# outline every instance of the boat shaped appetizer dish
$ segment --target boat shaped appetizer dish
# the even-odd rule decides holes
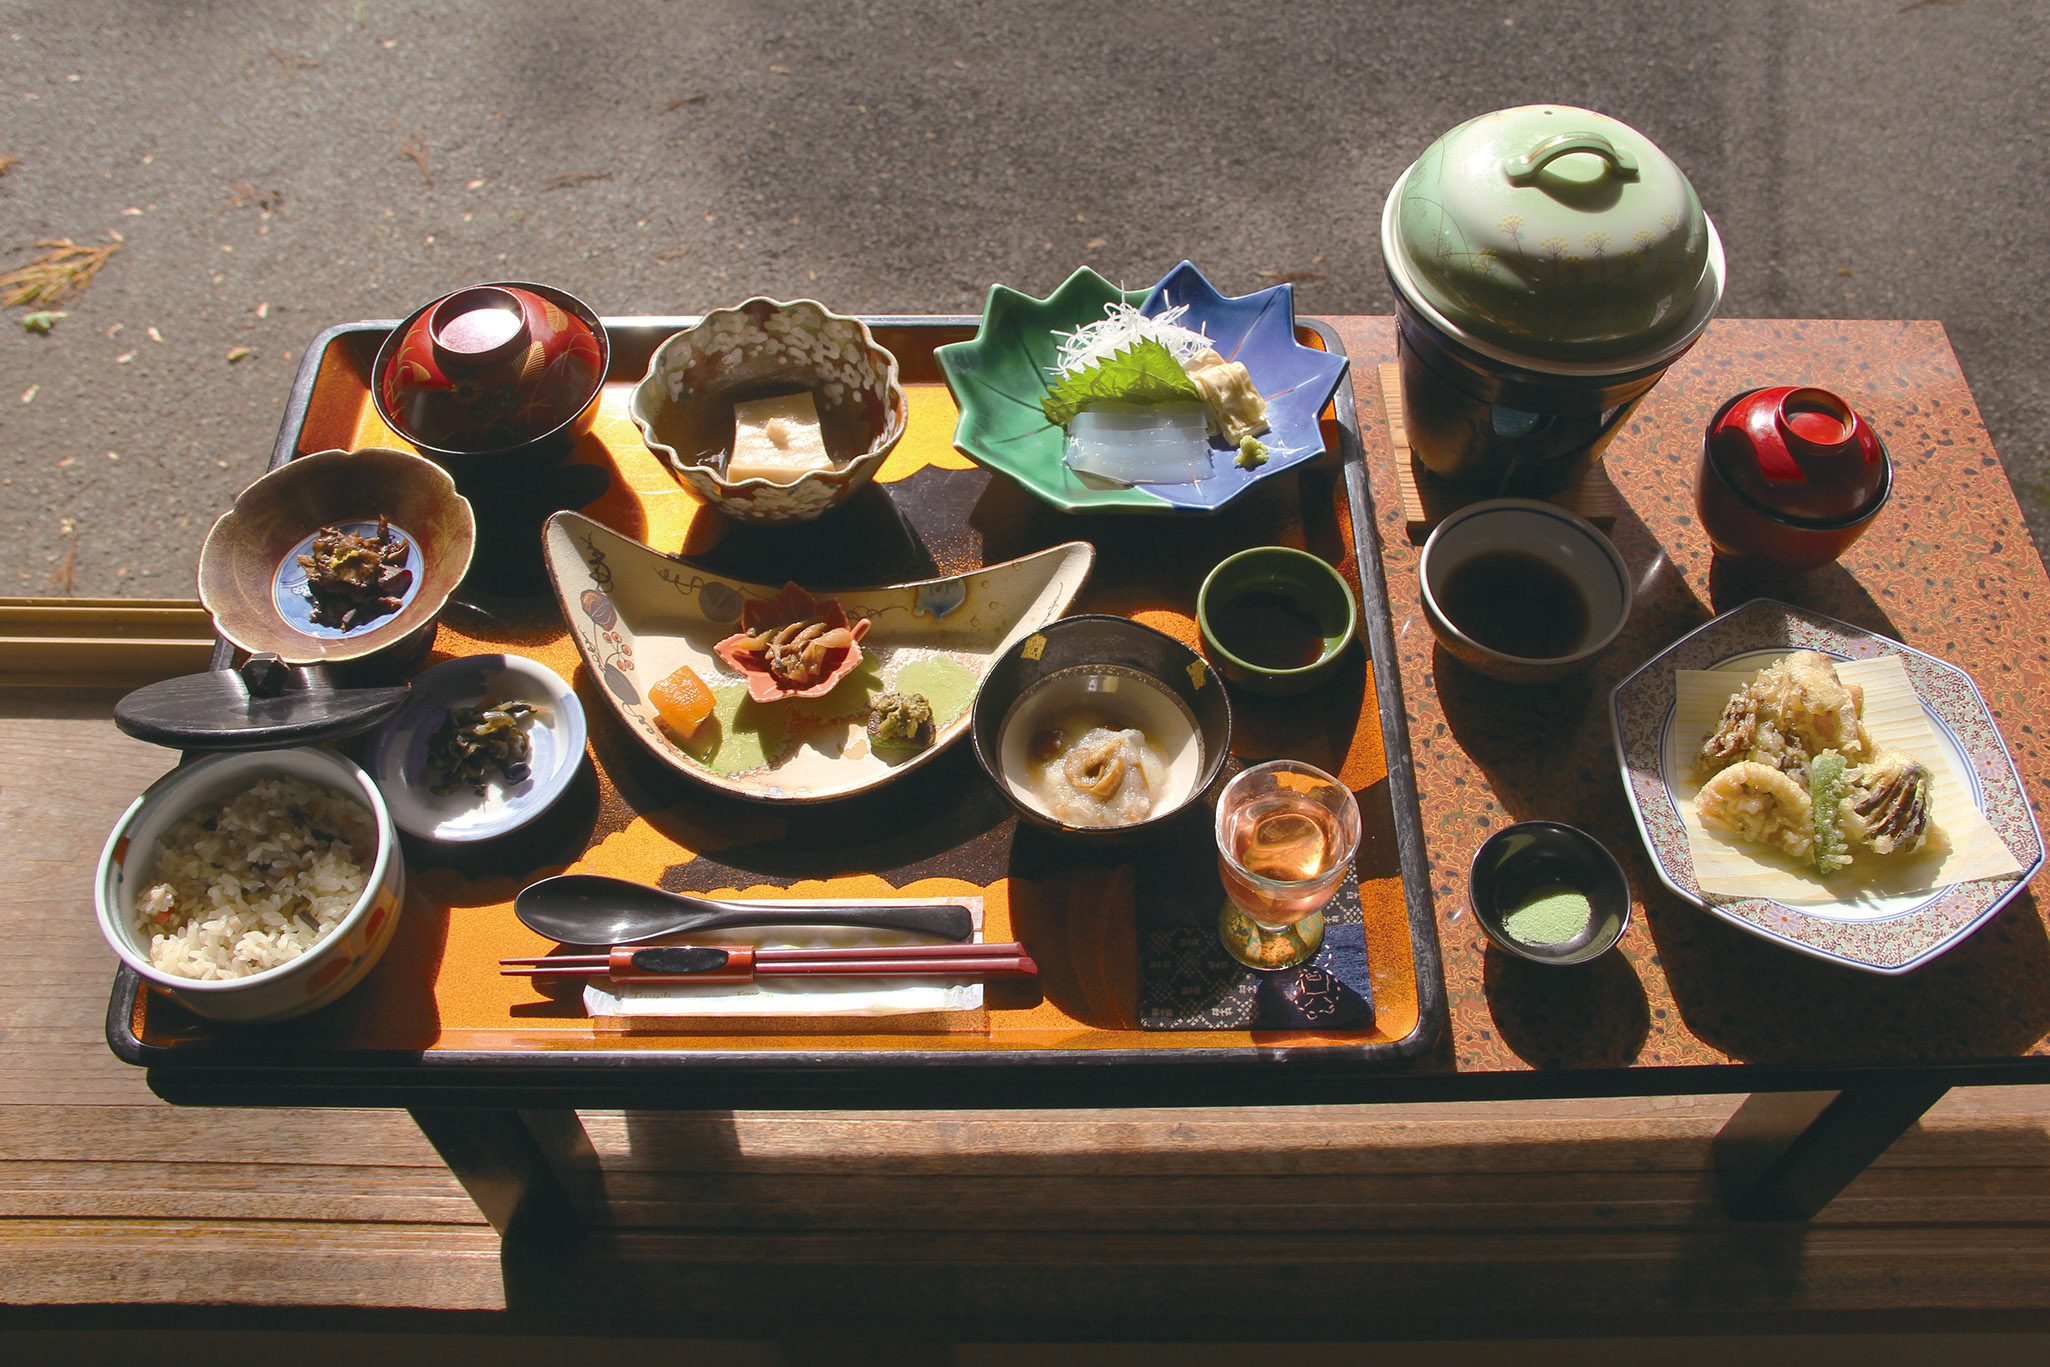
[[[2022,890],[2045,858],[2042,838],[2004,740],[1971,679],[1952,664],[1848,624],[1762,598],[1718,617],[1670,646],[1617,686],[1612,696],[1613,733],[1632,812],[1660,878],[1675,893],[1737,927],[1810,956],[1874,973],[1900,974],[1920,966],[1962,941]],[[1914,784],[1892,783],[1903,771],[1917,776]],[[1832,819],[1816,821],[1823,803]]]
[[[551,516],[543,534],[547,568],[586,669],[609,707],[650,752],[681,775],[724,793],[761,802],[814,802],[860,794],[925,763],[969,731],[971,702],[992,663],[1014,641],[1063,615],[1083,588],[1094,560],[1093,547],[1078,541],[962,575],[913,583],[809,593],[794,586],[750,583],[721,576],[652,549],[575,512]]]
[[[1220,294],[1192,263],[1184,262],[1148,291],[1121,291],[1091,269],[1079,269],[1045,300],[993,285],[975,338],[935,349],[960,413],[953,442],[966,455],[1068,512],[1207,513],[1220,509],[1257,483],[1314,459],[1325,451],[1320,416],[1348,367],[1346,358],[1298,342],[1291,285],[1283,284],[1235,298]],[[1114,467],[1081,454],[1084,433],[1076,424],[1096,420],[1125,430],[1103,439],[1142,440],[1147,454],[1121,456],[1137,474],[1125,480],[1087,472]],[[1133,338],[1160,330],[1135,321],[1135,317],[1172,325],[1155,364],[1134,358]],[[1192,435],[1175,439],[1168,430],[1185,420],[1194,423]],[[1141,404],[1105,396],[1112,394],[1144,396]]]

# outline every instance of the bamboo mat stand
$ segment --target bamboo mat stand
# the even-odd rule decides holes
[[[1412,538],[1422,540],[1441,519],[1465,503],[1474,501],[1472,495],[1426,469],[1409,443],[1397,363],[1381,363],[1378,368],[1378,380],[1387,423],[1393,463],[1405,523]],[[1597,461],[1579,483],[1547,500],[1605,529],[1615,522],[1621,501],[1601,462]]]

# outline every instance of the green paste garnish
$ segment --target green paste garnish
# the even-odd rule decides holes
[[[1235,463],[1242,468],[1250,470],[1258,467],[1268,460],[1268,450],[1266,445],[1253,436],[1247,436],[1241,440]]]
[[[759,704],[750,699],[745,684],[712,684],[714,710],[690,738],[672,737],[691,757],[720,775],[729,777],[762,767],[784,748],[787,737],[787,718],[778,704]]]
[[[1573,939],[1585,929],[1592,916],[1591,903],[1584,893],[1563,884],[1545,884],[1531,890],[1518,905],[1503,917],[1503,928],[1513,939],[1525,945],[1540,948],[1557,946]]]
[[[894,686],[899,693],[918,693],[928,701],[934,731],[943,730],[967,710],[974,696],[978,681],[973,670],[950,658],[937,656],[907,663],[898,671]]]

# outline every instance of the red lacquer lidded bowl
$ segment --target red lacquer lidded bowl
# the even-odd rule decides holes
[[[1741,563],[1793,572],[1814,568],[1834,560],[1858,538],[1882,508],[1891,490],[1892,463],[1875,429],[1840,396],[1816,387],[1778,386],[1742,392],[1724,403],[1707,425],[1697,483],[1696,509],[1717,551]]]
[[[419,310],[393,331],[376,360],[373,389],[380,415],[399,434],[433,458],[566,454],[594,415],[610,353],[605,331],[589,308],[568,294],[542,285],[500,282],[459,289]]]

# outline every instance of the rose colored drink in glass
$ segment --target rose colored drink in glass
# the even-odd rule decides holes
[[[1220,872],[1229,900],[1220,917],[1220,934],[1227,948],[1244,964],[1265,969],[1288,967],[1314,956],[1323,938],[1321,910],[1345,879],[1358,845],[1361,824],[1355,800],[1339,781],[1311,766],[1292,761],[1275,761],[1250,769],[1233,779],[1220,797],[1217,821]]]

